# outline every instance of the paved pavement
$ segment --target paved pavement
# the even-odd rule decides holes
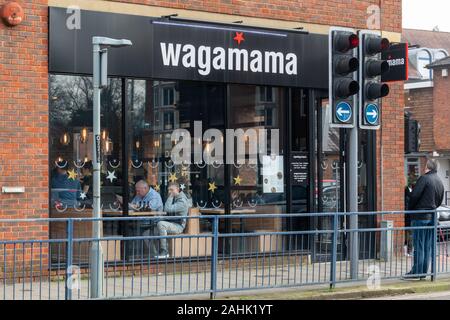
[[[217,287],[218,291],[233,292],[235,296],[240,294],[247,295],[249,291],[237,291],[250,288],[259,290],[275,287],[303,287],[318,284],[323,289],[329,287],[331,263],[300,263],[300,259],[291,257],[290,259],[275,259],[271,261],[267,260],[263,263],[258,259],[251,260],[244,264],[239,264],[238,258],[234,261],[220,260],[217,267]],[[195,298],[194,292],[208,294],[211,287],[211,274],[208,269],[210,262],[203,262],[205,271],[198,272],[198,262],[194,262],[184,265],[182,273],[178,271],[169,264],[165,263],[159,263],[157,273],[149,273],[147,264],[140,265],[140,269],[130,276],[126,276],[114,270],[107,271],[104,286],[105,297],[112,298],[165,295],[187,295]],[[42,278],[42,281],[16,283],[12,284],[0,284],[0,299],[64,299],[65,293],[65,281],[48,281]],[[390,261],[383,261],[374,259],[366,260],[360,260],[358,278],[365,287],[368,278],[373,279],[376,274],[384,283],[386,278],[397,278],[408,271],[411,267],[412,257],[399,256]],[[355,284],[350,277],[350,268],[348,260],[337,263],[336,270],[336,280],[342,283]],[[89,279],[81,279],[72,292],[74,299],[87,299],[89,295]],[[438,265],[447,266],[449,261],[449,257],[441,256]],[[450,267],[445,269],[450,273]]]
[[[422,293],[412,294],[403,295],[387,296],[375,298],[363,299],[366,300],[450,300],[450,291],[445,291],[443,292]]]

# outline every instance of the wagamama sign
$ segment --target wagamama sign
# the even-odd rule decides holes
[[[201,45],[197,47],[192,44],[171,43],[161,42],[160,45],[163,66],[191,68],[197,69],[198,73],[203,76],[209,75],[212,69],[218,71],[222,70],[252,72],[253,73],[269,73],[278,74],[297,75],[297,55],[294,53],[285,53],[274,51],[269,51],[251,50],[236,48],[213,47],[206,45]]]

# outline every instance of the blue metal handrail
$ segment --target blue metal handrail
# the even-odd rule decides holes
[[[130,268],[127,258],[140,269],[140,292],[146,274],[149,286],[154,282],[156,295],[183,293],[174,290],[178,282],[181,289],[185,280],[190,285],[195,280],[196,290],[187,290],[191,293],[208,292],[213,299],[217,292],[310,284],[326,284],[333,288],[338,282],[359,280],[347,278],[346,241],[346,233],[356,233],[359,238],[359,244],[362,254],[368,252],[369,259],[362,259],[363,268],[372,259],[375,267],[384,259],[383,267],[390,270],[389,275],[385,270],[383,279],[398,277],[408,265],[408,260],[398,256],[397,251],[409,232],[426,232],[431,229],[433,235],[431,272],[417,274],[431,277],[434,282],[438,274],[450,273],[448,254],[448,234],[443,235],[442,230],[450,228],[438,224],[437,212],[447,210],[423,210],[421,211],[345,212],[261,214],[205,215],[181,217],[185,219],[206,220],[211,222],[211,230],[206,233],[190,234],[103,236],[99,238],[82,236],[75,237],[74,226],[77,222],[142,221],[179,220],[180,216],[117,217],[88,218],[84,217],[62,218],[0,219],[0,225],[28,223],[66,223],[65,235],[59,239],[0,239],[0,278],[3,282],[3,298],[7,296],[8,287],[12,285],[12,297],[16,298],[16,282],[18,278],[24,289],[25,277],[29,273],[29,279],[39,277],[39,287],[42,287],[42,278],[48,275],[49,297],[52,272],[60,273],[49,265],[47,269],[43,266],[55,256],[59,267],[64,265],[64,298],[69,300],[80,294],[83,289],[70,289],[67,282],[77,276],[72,267],[91,243],[101,241],[107,246],[106,255],[109,244],[114,243],[114,259],[105,263],[106,267],[112,268],[114,275],[122,269]],[[257,230],[253,232],[220,232],[219,225],[227,219],[241,219],[241,222],[254,219],[291,218],[296,217],[331,217],[332,222],[321,229],[289,231]],[[352,229],[339,229],[340,217],[354,215],[379,215],[385,218],[389,215],[416,214],[433,213],[432,224],[427,226],[360,227]],[[170,261],[166,258],[150,257],[150,245],[144,255],[144,243],[159,243],[163,240],[169,241],[173,247],[178,245],[179,259]],[[114,297],[139,296],[134,294],[134,277],[126,278],[124,271],[120,271],[123,283],[131,281],[131,293],[116,294],[116,277],[112,277]],[[283,267],[294,274],[294,284],[279,278],[279,259]],[[329,265],[318,262],[304,264],[297,259],[310,259],[313,255],[318,257],[322,255],[329,256]],[[39,271],[34,275],[33,250],[39,250]],[[123,255],[120,261],[116,259],[117,242],[123,242],[119,252]],[[165,288],[163,294],[158,289],[162,280]],[[183,245],[189,248],[189,254],[185,255]],[[174,292],[166,291],[170,284]],[[16,264],[18,258],[22,257],[21,264]],[[43,252],[48,247],[48,258]],[[110,276],[106,276],[107,288]],[[132,276],[137,271],[131,268]],[[238,254],[232,250],[243,250]],[[370,257],[379,255],[378,260]],[[140,250],[139,256],[134,250]],[[152,279],[150,273],[155,275]]]

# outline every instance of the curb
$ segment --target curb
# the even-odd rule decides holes
[[[292,300],[339,300],[343,299],[350,300],[362,299],[379,298],[385,296],[405,295],[408,294],[438,292],[450,290],[450,281],[431,282],[412,284],[401,282],[385,285],[385,288],[376,290],[370,290],[365,287],[353,288],[337,288],[326,292],[322,289],[307,292],[299,290],[286,292],[237,296],[229,296],[218,298],[219,300],[226,299],[235,299],[242,300],[253,299]]]

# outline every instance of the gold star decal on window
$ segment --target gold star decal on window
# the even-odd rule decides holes
[[[217,190],[217,185],[216,187],[215,182],[211,182],[213,183],[207,183],[209,184],[208,191],[211,191],[213,194],[216,188]]]
[[[187,170],[182,170],[181,172],[181,176],[186,177],[190,176],[189,175],[189,171]]]
[[[238,176],[233,178],[234,180],[234,184],[236,185],[240,185],[242,181],[241,177],[240,176],[239,174]]]
[[[160,185],[158,184],[156,184],[154,188],[155,191],[159,192],[160,190]]]
[[[179,179],[177,178],[175,173],[170,173],[168,180],[171,182],[175,182]]]
[[[75,180],[77,176],[77,174],[72,168],[71,170],[67,171],[68,175],[68,179],[70,179]]]

